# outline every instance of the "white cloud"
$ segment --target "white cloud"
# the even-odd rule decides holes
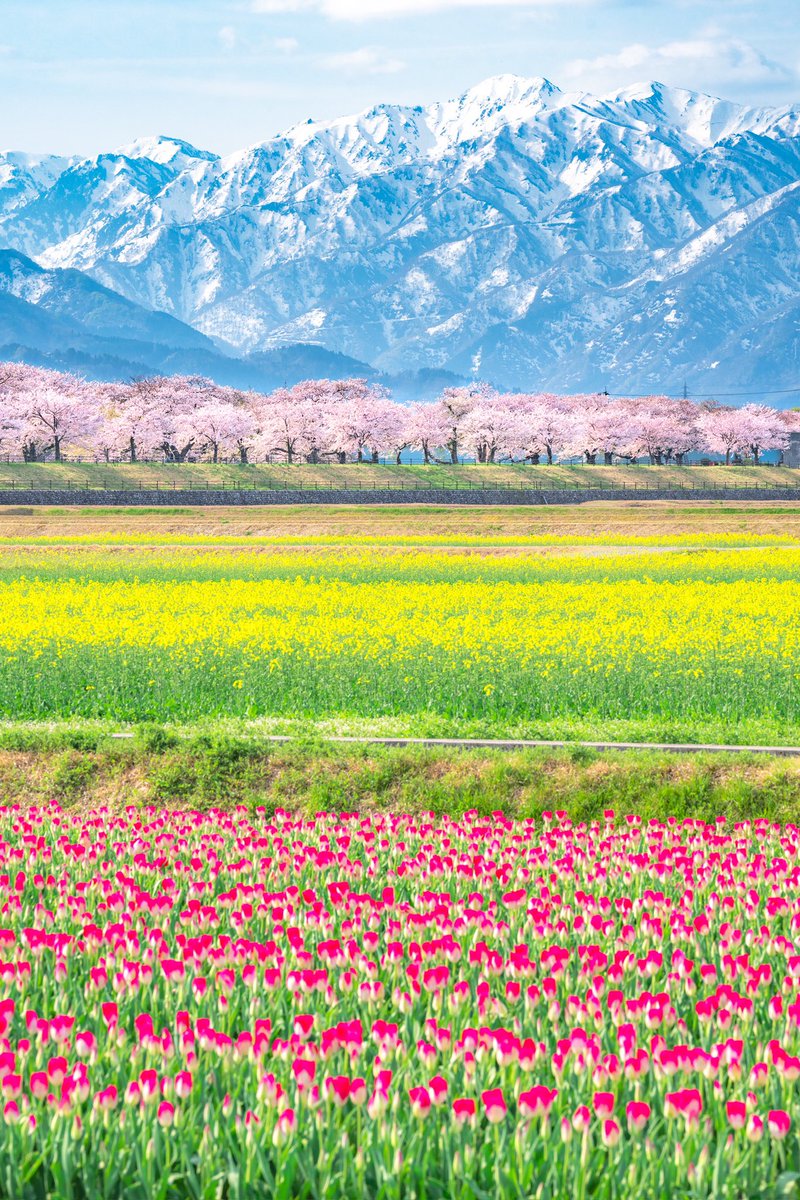
[[[300,43],[296,38],[290,37],[275,38],[274,47],[279,53],[286,55],[290,55],[295,53],[300,48]]]
[[[237,44],[237,33],[233,26],[228,25],[219,29],[217,36],[222,48],[227,51],[233,51]]]
[[[749,43],[738,39],[712,36],[701,37],[654,46],[638,43],[626,46],[617,52],[569,62],[561,75],[566,82],[575,81],[588,88],[612,86],[627,82],[656,79],[671,83],[697,84],[703,80],[718,82],[737,82],[745,84],[785,83],[796,77],[789,68],[767,57]]]
[[[322,65],[329,69],[347,74],[362,75],[382,75],[395,74],[405,69],[406,65],[403,61],[389,56],[378,47],[363,47],[357,50],[327,56],[322,59]]]
[[[462,9],[486,9],[515,7],[530,8],[542,5],[563,6],[584,2],[582,0],[250,0],[250,8],[253,12],[270,14],[292,12],[316,12],[333,19],[355,21],[370,19],[410,16]]]

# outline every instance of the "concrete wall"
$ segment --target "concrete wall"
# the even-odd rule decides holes
[[[789,436],[790,440],[789,445],[783,455],[783,460],[786,466],[795,468],[800,467],[800,432],[791,432]]]
[[[560,505],[599,501],[632,500],[731,500],[800,501],[800,488],[744,488],[535,490],[479,489],[404,489],[268,491],[264,490],[49,490],[0,489],[0,506],[123,506],[150,507],[312,505],[318,504],[403,505]]]

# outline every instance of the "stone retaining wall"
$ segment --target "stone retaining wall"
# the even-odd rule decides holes
[[[291,491],[244,489],[216,490],[98,490],[56,489],[38,490],[0,489],[0,506],[121,506],[150,507],[195,506],[344,505],[351,504],[406,505],[558,505],[602,501],[687,500],[692,501],[725,500],[800,501],[800,488],[765,488],[744,487],[703,489],[563,489],[543,490],[521,489],[370,489],[360,490],[308,489]]]

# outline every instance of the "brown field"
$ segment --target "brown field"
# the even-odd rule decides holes
[[[371,506],[331,506],[229,507],[146,509],[97,507],[55,508],[0,508],[0,536],[36,540],[42,537],[142,534],[152,533],[156,542],[163,535],[216,537],[237,536],[268,539],[275,537],[341,537],[344,542],[353,537],[423,537],[427,535],[487,539],[541,535],[611,537],[676,537],[682,534],[747,534],[800,536],[800,503],[742,502],[599,501],[586,504],[553,507]]]

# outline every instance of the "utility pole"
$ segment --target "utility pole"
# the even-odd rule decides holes
[[[683,399],[686,400],[688,399],[688,389],[686,380],[684,380],[683,389]]]

